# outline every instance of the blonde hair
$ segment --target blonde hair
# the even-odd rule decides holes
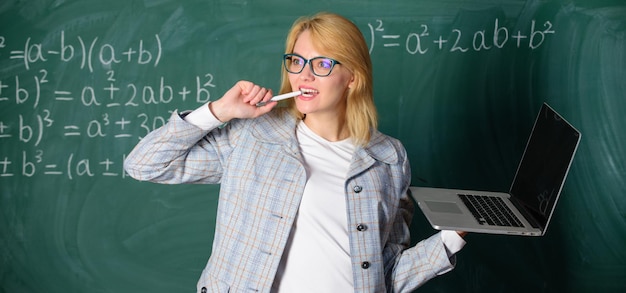
[[[312,16],[302,17],[295,21],[288,34],[286,40],[285,53],[292,53],[297,39],[301,33],[308,30],[317,50],[323,52],[325,56],[335,59],[353,74],[354,80],[353,86],[348,91],[346,111],[346,121],[350,136],[357,145],[365,146],[369,142],[372,130],[377,128],[377,114],[373,98],[373,88],[372,65],[367,44],[361,32],[354,23],[342,16],[326,12],[321,12]],[[292,91],[287,71],[282,67],[280,94]],[[285,110],[298,119],[303,119],[305,115],[298,111],[293,100],[288,100]]]

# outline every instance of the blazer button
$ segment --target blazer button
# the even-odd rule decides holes
[[[357,226],[357,230],[360,231],[365,231],[367,230],[367,226],[364,224],[358,224]]]
[[[368,269],[370,266],[370,262],[366,261],[364,262],[362,262],[361,267],[363,269]]]
[[[353,187],[353,191],[356,193],[360,193],[362,191],[362,187],[358,185],[357,185]]]
[[[201,289],[201,293],[207,293],[207,288],[206,287],[202,287]]]

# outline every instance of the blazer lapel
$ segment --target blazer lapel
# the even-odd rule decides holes
[[[374,130],[369,144],[364,147],[357,147],[350,168],[348,175],[349,179],[370,168],[377,160],[386,164],[394,164],[398,162],[397,150],[394,146],[383,134],[376,130]]]

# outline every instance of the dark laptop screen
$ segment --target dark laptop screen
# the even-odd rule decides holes
[[[581,134],[550,107],[544,103],[538,116],[511,188],[510,193],[521,202],[537,221],[541,229],[545,227],[554,209],[555,203],[559,194],[577,148]]]

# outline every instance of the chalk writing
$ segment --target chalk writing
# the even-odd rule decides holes
[[[132,45],[120,49],[99,37],[87,38],[80,36],[69,38],[62,30],[56,44],[52,45],[27,37],[23,44],[12,45],[6,37],[0,35],[0,54],[12,64],[11,68],[23,68],[14,75],[0,78],[0,108],[9,106],[17,110],[0,116],[0,142],[18,145],[19,152],[0,153],[0,178],[50,176],[74,180],[78,178],[101,176],[127,178],[122,168],[124,157],[117,151],[106,151],[109,146],[120,146],[127,152],[139,140],[151,131],[165,124],[167,117],[149,114],[144,107],[166,105],[181,101],[202,104],[210,100],[215,80],[214,75],[208,72],[194,76],[186,81],[177,80],[176,84],[170,83],[168,76],[163,75],[147,80],[137,81],[118,74],[117,66],[158,68],[163,56],[162,44],[159,34],[148,40],[141,39],[128,42]],[[58,67],[69,68],[73,75],[77,71],[83,71],[89,78],[79,79],[79,84],[58,79]],[[162,112],[171,114],[172,109],[166,109]],[[57,144],[58,137],[62,138],[62,145]],[[92,150],[103,149],[97,153]]]
[[[156,51],[151,52],[141,39],[136,43],[136,47],[129,47],[123,50],[117,50],[114,46],[109,43],[100,43],[98,37],[94,37],[90,42],[85,40],[80,36],[76,37],[78,44],[66,43],[65,36],[65,32],[61,30],[60,42],[57,47],[48,49],[43,46],[42,43],[37,43],[29,37],[23,45],[23,49],[10,51],[10,59],[14,59],[21,60],[24,66],[28,70],[34,63],[41,62],[45,62],[58,56],[58,60],[65,62],[69,62],[79,55],[80,61],[80,69],[87,69],[91,72],[94,72],[94,58],[104,67],[108,67],[113,64],[123,63],[121,62],[134,63],[140,65],[152,64],[155,68],[158,66],[162,53],[162,45],[158,35],[154,36],[156,44]]]
[[[370,52],[371,54],[381,41],[383,48],[392,48],[403,47],[405,51],[411,55],[423,55],[433,51],[443,51],[453,53],[464,53],[470,51],[483,51],[495,49],[501,49],[508,45],[512,45],[516,48],[528,48],[532,50],[539,48],[545,41],[548,36],[555,33],[555,29],[550,21],[546,21],[540,26],[538,26],[536,20],[532,20],[530,24],[529,32],[525,33],[518,29],[514,34],[510,34],[510,29],[502,25],[500,20],[496,18],[493,22],[493,26],[475,31],[464,31],[455,27],[449,32],[435,35],[427,24],[420,24],[419,28],[404,35],[388,33],[386,29],[384,21],[379,19],[372,23],[368,23],[371,41],[370,44]],[[471,34],[471,41],[465,41],[465,34]]]
[[[126,178],[127,176],[123,169],[124,154],[116,160],[111,160],[111,158],[95,159],[92,157],[79,157],[74,153],[70,153],[63,157],[56,155],[50,156],[43,150],[37,149],[33,155],[29,154],[23,150],[21,154],[21,167],[18,174],[24,177],[31,177],[42,174],[48,176],[57,176],[72,180],[76,178],[101,176]],[[0,177],[11,177],[16,175],[14,168],[11,168],[13,163],[6,155],[0,163]]]

